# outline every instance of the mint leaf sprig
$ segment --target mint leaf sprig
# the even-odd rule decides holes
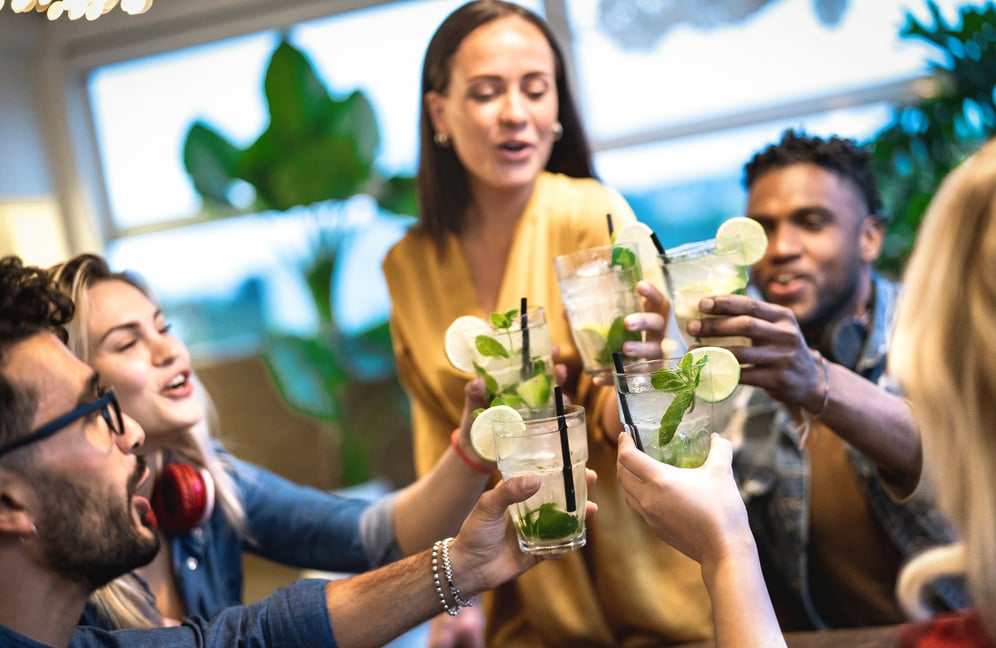
[[[480,354],[485,357],[498,357],[506,359],[510,357],[508,349],[497,340],[490,336],[482,334],[475,337],[475,347]],[[510,309],[504,312],[494,312],[490,314],[489,319],[491,325],[494,329],[506,331],[509,342],[509,349],[513,346],[512,334],[510,328],[517,319],[518,309]]]
[[[655,390],[676,394],[675,398],[668,407],[661,419],[658,434],[658,444],[661,448],[670,443],[685,413],[694,401],[694,393],[699,384],[701,371],[708,361],[708,354],[693,363],[692,354],[685,354],[679,363],[672,367],[665,367],[654,372],[651,376],[651,383]]]
[[[636,267],[637,261],[636,254],[627,247],[615,246],[612,251],[610,265],[618,267],[623,270],[625,270]]]
[[[534,358],[528,379],[517,385],[513,385],[501,392],[497,381],[486,369],[476,362],[472,363],[476,374],[484,379],[488,395],[489,407],[497,405],[506,405],[518,409],[524,407],[534,409],[542,406],[549,400],[550,392],[549,382],[546,378],[546,364],[541,358]],[[492,312],[488,318],[493,329],[505,331],[508,341],[507,347],[491,336],[482,334],[475,337],[475,346],[480,356],[507,359],[511,357],[510,350],[515,348],[514,334],[511,330],[513,325],[520,323],[520,310],[514,308],[501,312]],[[523,385],[530,384],[524,391]],[[535,379],[541,375],[544,379]]]
[[[628,284],[631,289],[635,289],[636,283],[643,277],[643,272],[635,252],[627,247],[617,246],[612,249],[610,266],[619,269],[619,275]]]
[[[640,331],[630,331],[625,328],[624,315],[614,319],[609,328],[605,345],[595,356],[595,361],[601,365],[612,365],[612,354],[616,352],[622,352],[623,344],[628,341],[639,341],[642,339]]]
[[[514,308],[503,312],[494,312],[490,314],[489,318],[492,326],[497,329],[510,329],[513,324],[517,321],[519,313],[518,309]]]
[[[509,348],[513,345],[512,335],[510,329],[518,313],[518,309],[510,309],[503,312],[492,312],[489,317],[489,321],[494,329],[505,331],[509,341],[508,349],[499,341],[488,335],[481,334],[476,336],[474,341],[475,347],[479,354],[484,357],[494,357],[506,359],[510,358]],[[475,373],[484,379],[488,393],[489,401],[497,397],[498,387],[497,381],[478,363],[474,362]],[[515,407],[516,403],[503,403]],[[500,403],[491,402],[491,406]]]
[[[554,503],[547,502],[534,509],[530,509],[527,505],[523,505],[524,510],[523,515],[517,520],[517,525],[522,535],[527,538],[542,540],[554,540],[567,537],[577,533],[580,527],[580,519],[575,515],[558,509]]]

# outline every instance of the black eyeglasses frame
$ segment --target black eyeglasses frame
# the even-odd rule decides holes
[[[19,448],[45,439],[55,434],[79,419],[99,410],[111,433],[117,436],[124,435],[124,425],[120,406],[113,389],[102,389],[98,394],[98,398],[91,402],[76,408],[39,427],[27,435],[15,440],[0,448],[0,457]]]

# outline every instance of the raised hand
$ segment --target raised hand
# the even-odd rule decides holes
[[[729,441],[713,433],[706,462],[697,469],[680,468],[657,461],[638,450],[629,435],[621,434],[619,439],[617,465],[618,478],[626,494],[627,504],[644,519],[659,538],[701,564],[711,564],[725,556],[727,542],[749,540],[750,532],[746,511],[732,473],[732,447]]]
[[[636,287],[637,292],[642,298],[643,312],[628,315],[624,321],[626,329],[630,331],[641,331],[645,333],[645,340],[638,342],[634,341],[626,342],[623,346],[623,353],[631,357],[650,359],[657,359],[663,357],[662,345],[666,337],[667,318],[669,313],[670,305],[664,294],[652,284],[646,281],[639,281]]]
[[[536,475],[528,475],[500,482],[492,489],[484,493],[462,526],[452,545],[454,571],[468,575],[470,592],[490,589],[510,580],[543,559],[557,558],[555,555],[536,556],[522,552],[519,547],[516,533],[507,512],[508,506],[525,500],[539,489],[540,481]],[[597,512],[597,506],[589,500],[586,504],[586,520],[590,520]],[[598,479],[594,471],[587,469],[586,477],[590,487]]]
[[[742,364],[741,383],[756,386],[766,390],[774,399],[786,404],[800,406],[814,413],[822,410],[826,385],[824,372],[819,360],[810,349],[793,312],[787,308],[741,295],[721,295],[702,299],[699,303],[701,312],[720,317],[691,320],[687,327],[689,333],[695,337],[740,336],[751,338],[752,347],[729,347]]]

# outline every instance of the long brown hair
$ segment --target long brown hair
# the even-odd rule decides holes
[[[543,19],[522,6],[501,0],[475,0],[458,8],[445,19],[434,34],[427,49],[423,63],[421,87],[419,163],[416,178],[420,221],[418,227],[440,244],[447,233],[462,231],[470,199],[466,170],[452,149],[434,145],[435,132],[430,119],[426,98],[430,90],[444,95],[448,92],[454,54],[466,37],[476,29],[495,20],[509,16],[517,16],[537,27],[546,38],[554,54],[556,87],[559,105],[558,119],[563,128],[562,137],[555,143],[545,169],[580,178],[595,176],[591,163],[591,153],[575,102],[570,92],[562,52],[551,29]]]

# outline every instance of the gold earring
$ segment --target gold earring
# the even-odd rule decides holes
[[[433,137],[434,143],[442,148],[448,148],[450,143],[449,138],[445,135],[440,133],[436,133]]]
[[[562,125],[559,121],[554,124],[553,131],[553,137],[554,141],[558,141],[562,138],[564,130]]]

